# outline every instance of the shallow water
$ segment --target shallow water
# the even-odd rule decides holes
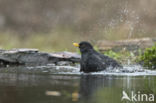
[[[1,68],[0,79],[0,103],[76,103],[130,103],[134,103],[127,100],[121,101],[123,90],[130,96],[132,91],[139,95],[143,94],[147,94],[147,95],[151,94],[156,95],[156,71],[142,71],[138,71],[139,66],[127,67],[125,66],[126,71],[122,72],[119,70],[111,71],[107,71],[85,74],[87,73],[80,73],[78,68],[72,67],[67,68],[63,67],[51,68],[51,66],[47,67],[42,66],[38,67],[28,67],[24,68],[20,67],[16,68]],[[143,97],[144,101],[140,103],[156,103],[156,101],[151,102],[147,101]],[[12,69],[12,71],[8,70]]]

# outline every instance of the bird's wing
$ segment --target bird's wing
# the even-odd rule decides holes
[[[90,60],[88,60],[90,64],[94,65],[94,64],[99,66],[100,67],[106,68],[106,62],[102,59],[104,58],[100,58],[102,57],[98,54],[92,54],[91,57],[90,55],[88,59]]]
[[[100,56],[104,62],[110,66],[115,67],[122,67],[120,63],[119,63],[115,60],[114,59],[102,54],[99,54],[102,56]]]
[[[111,60],[111,58],[109,58],[109,57],[96,52],[97,53],[92,54],[92,56],[94,59],[94,61],[98,61],[100,64],[105,65],[109,65]]]

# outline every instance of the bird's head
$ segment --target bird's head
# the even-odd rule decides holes
[[[93,47],[89,42],[84,41],[80,42],[78,45],[78,43],[74,43],[72,44],[76,47],[80,47],[79,48],[81,52],[82,53],[87,52],[93,49]]]

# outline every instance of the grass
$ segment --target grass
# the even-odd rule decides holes
[[[43,33],[34,34],[23,37],[19,37],[18,35],[9,33],[8,32],[4,33],[0,33],[0,48],[4,49],[21,48],[36,48],[42,51],[50,52],[57,51],[68,51],[68,50],[72,51],[76,51],[75,47],[71,44],[74,42],[80,42],[82,39],[82,37],[81,37],[75,33],[68,30],[63,30],[65,31],[59,32],[56,31],[45,34]]]

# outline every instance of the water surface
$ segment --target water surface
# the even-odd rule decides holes
[[[151,93],[156,94],[156,76],[127,76],[129,75],[122,76],[94,74],[78,74],[80,75],[72,74],[26,74],[20,73],[16,72],[18,73],[0,73],[0,103],[131,103],[133,102],[125,101],[121,101],[122,96],[122,92],[124,91],[129,94],[133,91],[137,93],[138,91],[142,93],[151,94]],[[147,103],[145,102],[140,102],[143,103]],[[152,102],[150,103],[154,103],[156,102]],[[151,102],[146,102],[149,103]]]

